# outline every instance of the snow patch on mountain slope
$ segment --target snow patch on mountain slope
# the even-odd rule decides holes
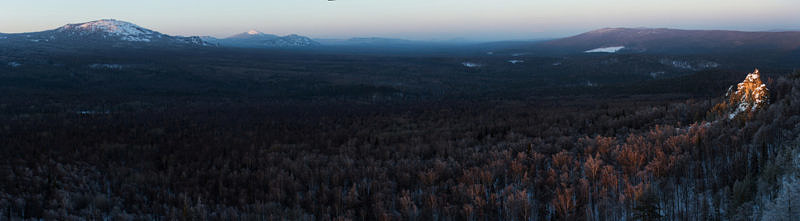
[[[615,53],[619,51],[620,50],[626,48],[623,46],[615,46],[611,47],[607,47],[597,48],[585,51],[585,53]]]

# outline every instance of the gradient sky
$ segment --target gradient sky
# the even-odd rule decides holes
[[[319,38],[341,38],[374,36],[426,40],[443,40],[457,38],[472,40],[505,40],[562,37],[604,27],[663,27],[689,29],[720,29],[754,31],[771,30],[800,30],[800,1],[795,0],[547,0],[338,0],[331,2],[323,0],[126,0],[1,0],[0,5],[0,32],[11,33],[38,31],[55,28],[68,23],[77,23],[106,18],[119,19],[171,35],[206,35],[225,37],[252,29],[282,35],[293,33]]]

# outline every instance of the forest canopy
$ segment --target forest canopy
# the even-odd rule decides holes
[[[0,140],[3,153],[0,166],[0,206],[4,217],[59,219],[249,219],[486,220],[602,220],[675,218],[680,219],[775,219],[789,216],[799,205],[789,199],[797,196],[796,162],[800,117],[800,79],[791,75],[767,81],[769,104],[753,110],[750,117],[732,118],[711,110],[718,104],[732,101],[726,98],[658,98],[654,96],[586,99],[580,97],[519,101],[419,103],[379,107],[375,104],[242,102],[213,100],[187,100],[156,106],[140,102],[98,110],[64,113],[56,105],[35,107],[2,105]],[[25,112],[41,107],[35,115]]]

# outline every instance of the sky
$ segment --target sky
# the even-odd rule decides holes
[[[563,37],[605,27],[637,27],[758,31],[775,30],[800,30],[800,1],[794,0],[544,0],[335,0],[127,0],[0,0],[0,33],[32,32],[53,29],[68,23],[78,23],[109,18],[126,21],[170,35],[225,37],[253,29],[278,35],[297,34],[318,38],[382,37],[418,40],[444,40],[459,39],[481,41],[541,39]]]

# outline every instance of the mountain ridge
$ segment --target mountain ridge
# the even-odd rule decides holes
[[[556,39],[539,44],[539,48],[548,49],[559,49],[575,53],[605,47],[625,47],[619,52],[636,53],[646,52],[657,53],[690,53],[714,51],[751,50],[767,50],[786,51],[797,50],[800,46],[800,32],[796,31],[774,32],[756,32],[721,30],[691,30],[664,28],[601,28],[565,38]]]
[[[308,37],[295,34],[291,34],[284,36],[280,36],[272,34],[267,34],[253,29],[246,32],[239,33],[225,38],[216,38],[208,36],[204,36],[204,40],[218,44],[222,46],[252,48],[300,48],[311,47],[320,45],[321,44]]]
[[[800,31],[746,31],[724,30],[693,30],[666,28],[643,28],[608,27],[593,30],[572,36],[540,42],[528,42],[511,45],[501,44],[485,49],[491,51],[504,50],[529,53],[540,52],[544,54],[595,53],[655,53],[678,54],[721,53],[747,50],[776,51],[800,51]],[[17,33],[0,33],[0,43],[11,43],[19,45],[53,42],[60,43],[66,47],[100,47],[110,45],[114,47],[137,46],[218,46],[256,48],[308,48],[322,45],[331,46],[398,47],[407,47],[417,45],[444,44],[440,42],[415,41],[395,38],[367,37],[355,37],[347,39],[315,39],[295,34],[280,36],[266,33],[253,29],[224,38],[190,36],[188,37],[167,35],[129,22],[112,19],[102,19],[88,22],[68,24],[54,29],[37,32]],[[479,45],[486,43],[473,43]]]
[[[129,22],[113,19],[102,19],[87,22],[67,24],[54,29],[35,32],[20,33],[1,35],[11,43],[19,45],[25,45],[22,43],[35,44],[49,44],[64,47],[76,47],[80,48],[103,47],[111,46],[112,47],[138,47],[155,46],[160,47],[169,46],[188,47],[201,46],[209,46],[213,45],[204,41],[199,37],[195,36],[184,37],[167,35]]]

